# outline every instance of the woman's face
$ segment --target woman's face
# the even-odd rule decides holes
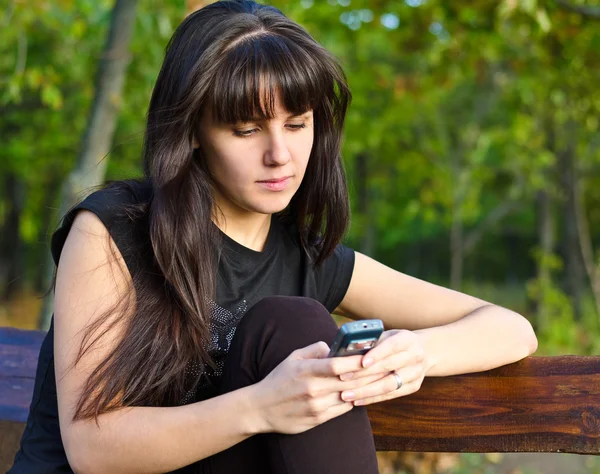
[[[294,117],[282,107],[281,101],[277,100],[275,107],[275,117],[268,121],[257,120],[252,122],[232,124],[220,124],[213,121],[210,113],[205,110],[201,119],[198,133],[199,143],[194,140],[194,148],[200,147],[210,173],[215,184],[215,201],[226,215],[246,215],[250,213],[271,214],[285,209],[302,182],[308,162],[314,140],[313,111]]]

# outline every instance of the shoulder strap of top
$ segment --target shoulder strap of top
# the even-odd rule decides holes
[[[131,239],[140,230],[134,228],[133,221],[129,219],[124,211],[124,205],[150,201],[151,187],[147,181],[135,180],[129,180],[115,182],[103,188],[92,193],[69,210],[62,220],[61,224],[51,237],[51,251],[54,262],[58,266],[61,252],[78,210],[85,209],[91,211],[102,221],[122,255],[131,274],[137,265],[131,244]]]

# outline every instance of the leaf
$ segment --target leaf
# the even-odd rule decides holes
[[[537,6],[537,0],[520,0],[520,5],[522,10],[529,14],[533,15],[536,10]]]
[[[548,33],[551,29],[551,24],[550,19],[545,9],[540,8],[536,12],[536,18],[537,22],[540,27],[540,28],[544,33]]]
[[[44,85],[42,88],[42,92],[41,96],[42,102],[50,107],[55,110],[62,108],[63,104],[63,98],[61,93],[59,89],[54,85],[50,84],[51,85]]]

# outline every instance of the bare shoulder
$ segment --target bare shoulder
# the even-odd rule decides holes
[[[113,270],[119,270],[123,274],[121,284],[131,280],[126,264],[118,248],[104,224],[97,215],[90,211],[83,209],[77,212],[63,247],[58,268],[67,267],[76,262],[78,268],[82,270],[86,267],[94,263],[98,264],[98,270],[100,264],[106,264]]]
[[[127,311],[134,311],[132,282],[125,263],[102,221],[92,211],[80,210],[76,215],[62,250],[57,271],[54,310],[54,346],[55,366],[59,411],[59,420],[66,450],[75,437],[78,423],[70,423],[83,385],[93,370],[114,348],[122,334],[123,324],[109,324],[114,321],[110,313],[120,301],[127,302]],[[105,314],[109,316],[94,334],[101,336],[97,343],[75,364],[85,332]],[[124,316],[116,310],[112,316]]]

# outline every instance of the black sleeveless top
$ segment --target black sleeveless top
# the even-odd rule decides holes
[[[257,252],[238,243],[220,231],[224,245],[219,262],[216,299],[212,304],[213,310],[210,323],[211,341],[208,351],[216,363],[215,371],[209,368],[196,388],[187,393],[181,401],[181,405],[205,399],[214,395],[214,388],[222,374],[223,364],[237,325],[247,310],[263,297],[274,295],[305,296],[318,300],[331,312],[340,304],[348,288],[354,267],[354,250],[340,244],[329,258],[316,271],[311,264],[311,257],[300,245],[296,227],[274,215],[263,252]],[[72,473],[62,443],[59,426],[53,355],[53,318],[50,328],[41,346],[29,415],[14,464],[7,474],[39,474]],[[127,186],[110,186],[91,194],[67,213],[52,236],[51,251],[57,267],[63,246],[78,210],[85,209],[95,213],[104,224],[122,255],[131,274],[141,271],[152,259],[148,235],[148,220],[131,220],[122,212],[123,204],[148,202],[152,196],[152,188],[147,180],[129,180],[124,182]],[[132,240],[148,242],[147,252],[135,250],[128,243]],[[190,374],[198,373],[199,368],[191,368]]]

